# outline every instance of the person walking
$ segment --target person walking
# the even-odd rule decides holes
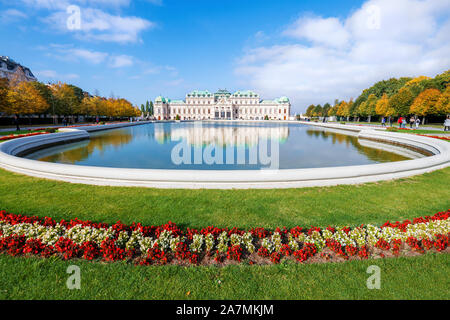
[[[384,117],[382,117],[382,122],[381,120],[382,127],[386,127],[386,118]]]
[[[418,129],[421,122],[419,118],[418,117],[415,121],[415,125],[416,129]]]
[[[414,117],[411,116],[410,121],[410,127],[412,130],[413,127],[413,123],[414,125],[415,121]]]
[[[406,123],[407,125],[406,117],[403,117],[402,120],[402,127],[406,129]]]
[[[16,114],[14,117],[14,124],[16,127],[16,131],[20,131],[19,120],[19,118]]]
[[[402,122],[403,118],[400,116],[397,122],[398,122],[399,128],[403,127],[402,126]]]
[[[446,120],[444,122],[444,131],[450,131],[450,116],[447,116]]]

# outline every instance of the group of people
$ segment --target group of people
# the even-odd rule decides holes
[[[412,129],[414,125],[416,129],[418,129],[420,125],[421,121],[419,118],[411,117],[409,120],[410,128]],[[407,121],[406,117],[399,117],[398,121],[397,121],[399,125],[399,128],[406,128],[407,122]],[[386,127],[386,121],[387,121],[385,117],[383,117],[381,121],[382,126],[385,127]],[[392,118],[389,118],[389,121],[391,127],[392,125]]]
[[[418,129],[420,125],[421,121],[417,116],[417,118],[413,117],[412,116],[409,120],[410,128],[412,129],[414,125],[416,129]],[[398,121],[399,127],[400,128],[406,128],[407,122],[407,121],[406,117],[399,117]]]
[[[417,117],[410,117],[409,122],[410,128],[412,129],[414,125],[416,130],[417,129],[418,129],[421,123],[421,120]],[[397,122],[399,126],[399,128],[406,128],[407,124],[407,119],[408,118],[400,116]],[[450,131],[450,116],[447,116],[447,117],[444,122],[444,131]],[[386,124],[387,120],[384,116],[381,121],[382,126],[386,128]],[[389,119],[390,126],[392,126],[392,119],[390,116]]]

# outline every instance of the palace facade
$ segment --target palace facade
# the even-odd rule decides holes
[[[178,115],[180,120],[260,120],[268,119],[271,120],[289,120],[291,105],[288,97],[283,97],[273,100],[261,100],[259,94],[252,91],[238,91],[232,94],[226,90],[219,90],[215,93],[212,93],[207,90],[203,91],[195,90],[186,95],[185,100],[173,100],[159,96],[155,99],[154,106],[154,116],[159,120],[176,120]]]

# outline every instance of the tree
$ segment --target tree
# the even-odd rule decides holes
[[[330,108],[328,112],[328,116],[336,116],[337,114],[338,105],[336,103],[336,105]]]
[[[352,101],[348,102],[342,101],[338,106],[336,114],[340,117],[346,117],[348,122],[348,119],[350,115],[350,107],[353,103]]]
[[[322,112],[323,110],[321,105],[320,104],[316,106],[315,107],[313,112],[313,116],[317,117],[321,117],[322,116]]]
[[[39,114],[45,112],[49,107],[47,101],[42,97],[40,93],[31,82],[19,82],[12,87],[8,92],[7,97],[8,103],[8,107],[6,111],[7,114],[14,115],[12,114],[20,115]]]
[[[425,118],[427,115],[438,114],[438,102],[441,97],[441,92],[436,89],[427,89],[418,95],[411,107],[411,113],[421,116],[423,116],[423,123],[425,123]]]
[[[154,114],[154,106],[152,101],[150,101],[149,106],[149,110],[150,116],[153,116]]]
[[[307,108],[306,112],[306,116],[308,117],[312,117],[313,115],[313,113],[315,109],[315,105],[311,105]]]
[[[82,110],[80,109],[81,105],[79,98],[75,93],[74,87],[64,83],[59,82],[51,86],[52,91],[55,99],[56,113],[62,115],[67,115],[81,114]]]
[[[49,106],[49,109],[45,111],[47,112],[45,113],[49,113],[53,115],[55,114],[54,109],[55,105],[54,101],[55,99],[52,92],[51,88],[47,85],[43,83],[36,81],[33,82],[31,82],[31,83],[40,94],[45,100]]]
[[[376,114],[386,117],[391,117],[394,113],[395,111],[391,108],[389,106],[389,99],[387,95],[388,94],[385,94],[377,101],[375,110]]]
[[[324,104],[322,112],[322,115],[325,117],[327,117],[330,109],[331,109],[331,105],[329,103],[325,103],[327,104]]]
[[[147,101],[145,107],[145,111],[147,116],[150,116],[150,105],[149,101]]]
[[[389,98],[390,97],[397,93],[401,88],[405,86],[405,84],[412,80],[412,78],[404,77],[399,79],[395,78],[390,78],[392,79],[380,81],[376,83],[371,87],[363,91],[361,95],[355,100],[355,104],[354,109],[358,108],[361,103],[367,100],[370,94],[374,94],[377,98],[381,98],[385,92]]]
[[[412,102],[413,104],[414,98],[412,92],[407,87],[400,89],[399,92],[392,96],[389,100],[389,108],[392,108],[394,111],[394,115],[399,116],[405,116],[409,114],[410,114],[410,109]]]
[[[358,111],[360,115],[368,117],[368,121],[370,124],[371,120],[371,117],[375,115],[376,115],[376,110],[377,98],[374,94],[370,94],[367,100],[365,101],[359,106]]]
[[[436,108],[436,109],[439,114],[443,114],[446,115],[450,114],[450,84],[444,91],[441,95],[437,103]]]
[[[7,79],[5,78],[0,78],[0,112],[4,112],[6,113],[9,108],[8,94],[9,88],[9,84]]]

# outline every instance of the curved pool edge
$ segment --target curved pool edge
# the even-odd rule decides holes
[[[450,166],[450,143],[436,139],[403,133],[394,133],[358,126],[290,121],[282,121],[286,123],[304,124],[321,127],[354,131],[358,132],[358,138],[384,142],[416,148],[434,154],[431,156],[418,159],[387,163],[353,166],[299,169],[263,170],[188,170],[138,169],[98,167],[51,163],[21,158],[16,155],[24,154],[30,151],[56,144],[62,144],[84,139],[89,139],[89,132],[112,129],[129,126],[145,124],[150,122],[125,123],[73,129],[63,129],[64,132],[17,139],[0,144],[0,167],[10,171],[36,177],[75,183],[110,186],[127,186],[160,188],[219,189],[249,189],[292,188],[327,186],[346,184],[357,184],[402,178],[429,172]]]

